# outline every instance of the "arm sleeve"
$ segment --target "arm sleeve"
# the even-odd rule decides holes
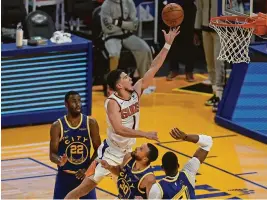
[[[213,142],[212,137],[205,135],[199,135],[199,140],[197,144],[199,144],[200,148],[201,148],[206,151],[210,151],[211,147],[213,146]]]
[[[159,185],[157,184],[159,183],[154,183],[156,184],[153,184],[150,190],[148,197],[148,199],[162,199],[163,195],[162,197],[162,193]]]
[[[202,23],[202,0],[196,0],[196,7],[197,9],[195,21],[195,29],[201,29]]]
[[[200,161],[195,157],[194,157],[190,159],[184,166],[182,170],[183,171],[186,173],[189,180],[192,186],[195,187],[195,185],[196,175],[200,167]]]
[[[102,29],[104,33],[108,34],[120,31],[121,29],[121,28],[112,24],[113,19],[112,18],[108,3],[105,3],[105,1],[102,5],[100,15],[101,19],[101,23]]]

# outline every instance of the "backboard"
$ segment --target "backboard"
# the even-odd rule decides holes
[[[248,16],[253,16],[258,13],[260,12],[265,13],[267,13],[267,0],[218,0],[219,5],[218,6],[218,10],[219,16],[222,15],[227,15]]]

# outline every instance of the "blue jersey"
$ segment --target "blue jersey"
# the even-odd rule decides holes
[[[61,139],[59,143],[58,152],[58,156],[63,156],[61,155],[66,154],[68,159],[65,165],[61,167],[59,167],[59,170],[63,170],[76,171],[83,168],[87,169],[89,167],[90,155],[90,137],[89,118],[81,113],[81,120],[77,127],[72,127],[68,122],[66,116],[63,117],[59,119],[58,120],[60,124],[61,128]]]
[[[151,166],[149,166],[143,170],[141,171],[133,171],[133,169],[135,165],[135,160],[131,158],[125,165],[120,173],[118,178],[117,185],[119,193],[118,198],[123,199],[134,199],[138,197],[142,197],[144,199],[148,198],[147,197],[147,196],[145,188],[142,190],[139,186],[142,181],[145,177],[146,176],[150,174],[153,174]]]
[[[162,193],[163,191],[163,195],[162,199],[194,199],[195,197],[195,192],[194,188],[191,184],[185,172],[179,172],[175,177],[171,177],[167,176],[161,180],[159,181],[159,185],[161,188]]]

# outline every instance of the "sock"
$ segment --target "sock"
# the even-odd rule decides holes
[[[214,85],[212,85],[212,89],[214,94],[216,94],[216,86]]]
[[[222,87],[217,87],[216,94],[217,98],[218,96],[220,100],[222,99],[223,89]]]

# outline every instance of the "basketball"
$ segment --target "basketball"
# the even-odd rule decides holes
[[[182,7],[178,4],[174,3],[170,3],[165,6],[162,11],[162,19],[165,24],[170,27],[176,27],[181,24],[184,18],[184,12]]]

